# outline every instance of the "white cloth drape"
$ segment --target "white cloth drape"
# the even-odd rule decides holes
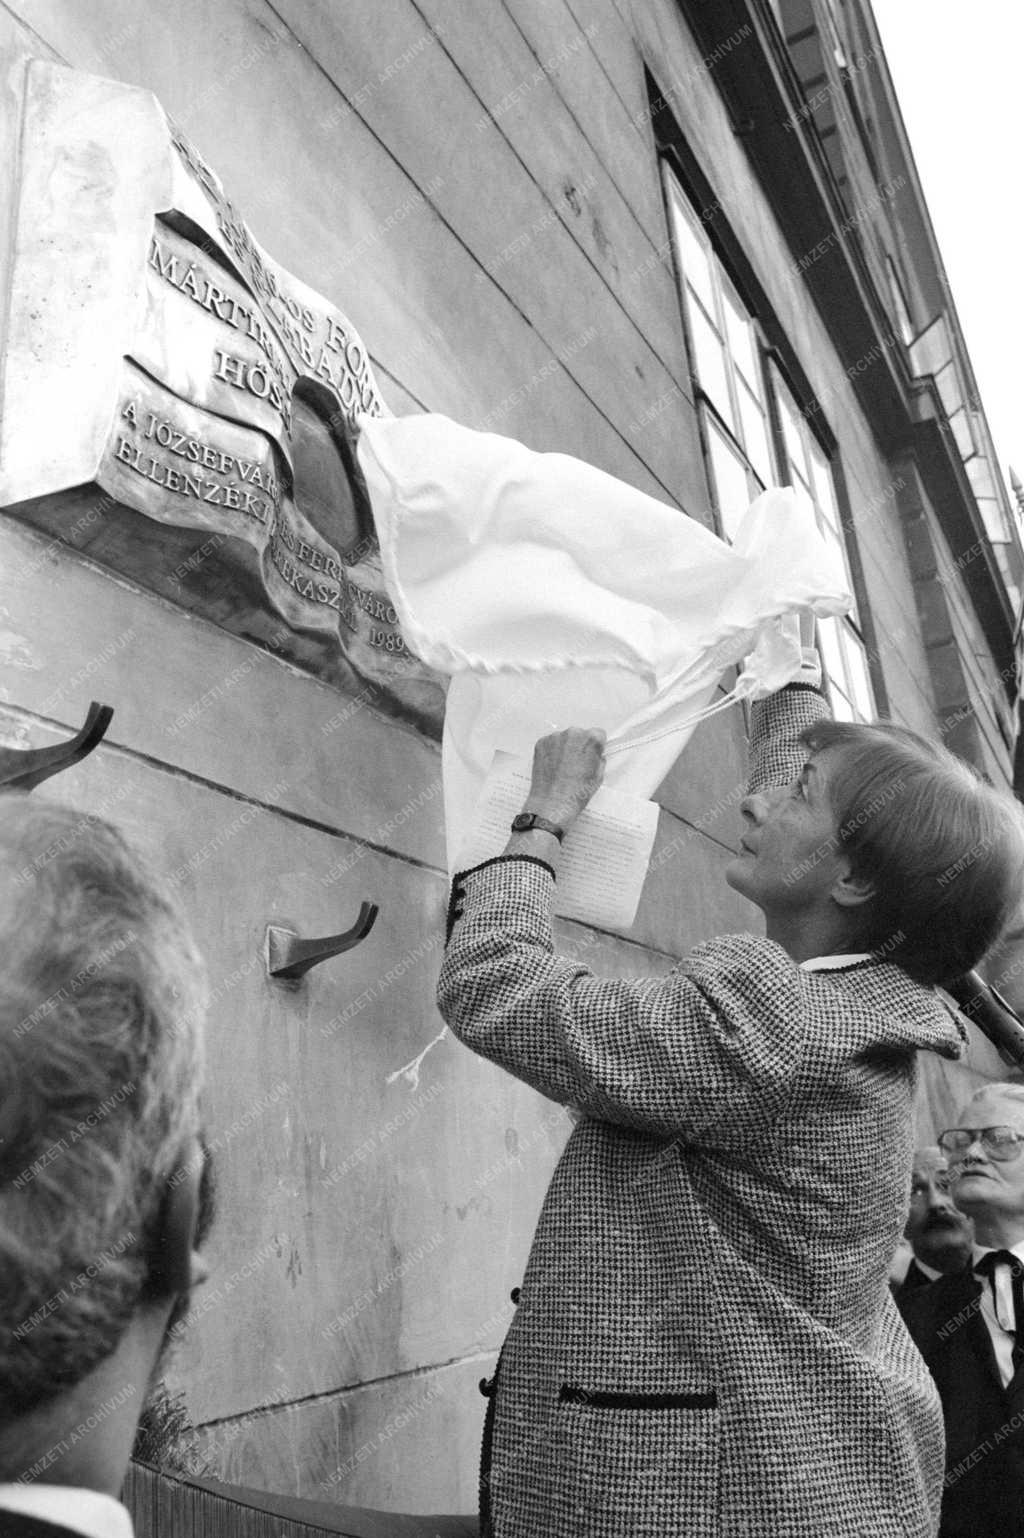
[[[370,495],[388,588],[408,647],[425,662],[451,677],[444,728],[443,770],[449,856],[453,861],[496,748],[528,758],[538,735],[570,725],[603,726],[609,737],[607,784],[648,797],[663,779],[699,718],[733,700],[768,692],[798,675],[801,659],[796,611],[808,608],[821,617],[844,613],[852,604],[840,556],[819,535],[810,501],[788,488],[768,490],[750,506],[731,547],[685,514],[568,455],[535,453],[516,441],[467,429],[438,414],[399,418],[361,418],[358,458]],[[745,664],[727,700],[711,701],[725,669]]]

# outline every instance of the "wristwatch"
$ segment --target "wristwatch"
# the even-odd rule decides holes
[[[527,811],[523,811],[516,815],[512,821],[511,826],[513,832],[524,832],[536,829],[551,834],[561,843],[564,837],[565,829],[535,813]]]

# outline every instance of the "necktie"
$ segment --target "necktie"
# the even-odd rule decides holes
[[[1014,1332],[1015,1339],[1012,1354],[1012,1363],[1015,1374],[1024,1364],[1024,1262],[1007,1249],[989,1251],[977,1261],[975,1271],[991,1279],[993,1303],[998,1318],[999,1312],[996,1288],[996,1268],[1002,1264],[1008,1265],[1010,1270],[1014,1317]]]

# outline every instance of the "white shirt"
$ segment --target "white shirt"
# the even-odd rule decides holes
[[[134,1538],[132,1521],[126,1508],[109,1495],[85,1488],[37,1483],[0,1483],[0,1511],[14,1512],[67,1528],[87,1538]]]
[[[822,971],[843,969],[857,964],[875,959],[872,953],[848,953],[810,958],[800,963],[801,969],[809,971]]]
[[[1010,1267],[1004,1263],[997,1267],[994,1274],[995,1294],[993,1299],[993,1280],[984,1274],[977,1278],[982,1284],[981,1311],[992,1341],[997,1365],[1004,1388],[1008,1386],[1014,1374],[1012,1355],[1015,1338],[1013,1329],[1014,1313]],[[1024,1240],[1015,1245],[994,1247],[974,1245],[972,1253],[972,1265],[976,1265],[979,1260],[994,1248],[1006,1248],[1019,1259],[1024,1261]]]

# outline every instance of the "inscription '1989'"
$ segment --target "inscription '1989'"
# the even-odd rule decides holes
[[[400,633],[385,631],[378,631],[371,628],[369,635],[369,641],[371,646],[382,649],[388,653],[409,657],[411,656]]]

